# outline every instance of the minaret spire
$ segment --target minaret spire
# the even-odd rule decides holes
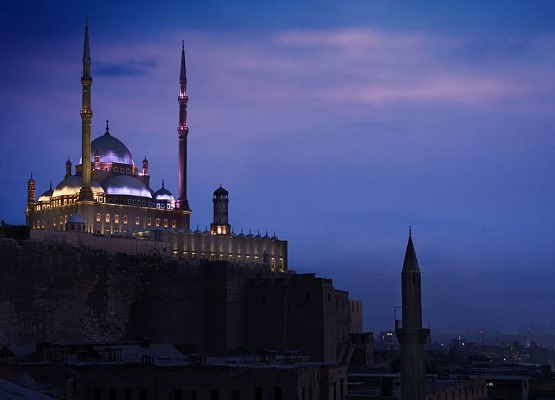
[[[82,182],[79,197],[79,201],[93,201],[93,194],[91,188],[91,164],[90,160],[91,148],[91,123],[92,119],[91,96],[92,77],[90,73],[91,63],[89,43],[88,24],[87,20],[85,28],[85,32],[83,56],[83,76],[81,77],[82,91],[82,108],[80,113],[82,122]]]
[[[412,232],[409,226],[409,237],[402,270],[402,321],[396,321],[396,335],[401,345],[401,400],[425,400],[425,394],[424,345],[430,333],[429,329],[422,329],[421,281],[421,275],[412,239]]]
[[[187,123],[187,102],[188,104],[186,69],[185,60],[184,41],[182,41],[181,64],[179,82],[180,88],[178,100],[179,108],[179,122],[177,130],[179,139],[178,182],[178,198],[176,202],[176,208],[182,210],[189,210],[189,205],[187,197],[187,143],[188,131],[189,131]]]

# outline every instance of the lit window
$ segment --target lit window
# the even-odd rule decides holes
[[[176,226],[176,221],[174,220],[172,220],[172,228],[174,228],[175,230]]]
[[[127,224],[127,217],[125,214],[123,217],[123,223],[126,224]]]
[[[107,213],[105,216],[105,222],[108,223],[110,222],[110,214]]]
[[[156,227],[159,227],[160,225],[160,218],[156,218]]]
[[[140,224],[140,217],[136,217],[136,221],[135,224],[138,225]]]
[[[233,257],[230,253],[228,256],[228,262],[232,262],[233,261]]]
[[[215,256],[214,253],[211,253],[210,256],[210,261],[214,261],[215,260]]]
[[[167,228],[168,226],[168,220],[166,219],[164,219],[164,227]]]
[[[56,218],[53,218],[53,225],[55,228],[56,224]]]
[[[63,216],[60,216],[60,224],[63,224]]]
[[[100,213],[97,213],[96,216],[96,221],[99,222],[101,221],[101,217]]]
[[[114,221],[115,223],[119,223],[119,216],[117,213],[114,217]]]
[[[223,261],[223,255],[221,252],[219,255],[219,261]]]
[[[148,217],[147,220],[147,226],[151,226],[152,225],[152,221],[150,217]]]

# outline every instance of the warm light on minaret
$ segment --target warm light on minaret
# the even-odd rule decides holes
[[[182,42],[181,64],[179,84],[180,82],[180,88],[178,100],[179,106],[179,124],[177,129],[179,141],[178,180],[178,198],[176,202],[176,209],[189,210],[189,204],[187,198],[187,139],[189,130],[187,124],[187,102],[188,104],[186,70],[185,61],[184,42]]]
[[[88,29],[88,24],[86,24],[85,31],[84,49],[83,56],[83,76],[81,77],[82,89],[82,108],[80,113],[82,122],[82,182],[79,197],[79,201],[93,200],[93,193],[91,189],[91,165],[90,161],[91,147],[91,123],[92,119],[91,98],[91,94],[92,78],[90,74],[91,61],[90,56]]]

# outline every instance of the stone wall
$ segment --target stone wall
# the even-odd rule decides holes
[[[206,261],[189,265],[186,261],[117,253],[113,255],[81,245],[0,239],[0,345],[48,342],[109,342],[147,337],[153,342],[175,344],[188,351],[221,354],[242,350],[296,350],[315,361],[336,362],[337,333],[349,328],[350,320],[338,317],[338,304],[346,302],[348,292],[336,292],[330,279],[317,278],[312,274],[275,273],[265,269],[241,267],[224,261]]]

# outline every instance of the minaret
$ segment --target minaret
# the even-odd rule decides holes
[[[90,74],[91,61],[90,56],[88,29],[88,22],[85,28],[85,33],[83,59],[83,75],[81,79],[82,87],[82,108],[80,113],[82,122],[82,182],[79,197],[79,201],[86,201],[93,200],[93,193],[91,189],[91,164],[90,160],[91,148],[91,123],[92,119],[91,98],[91,92],[92,78]]]
[[[396,335],[401,346],[401,400],[425,400],[425,380],[424,345],[431,330],[422,328],[421,283],[421,275],[409,227],[409,237],[402,272],[402,321],[396,321]]]
[[[26,225],[30,227],[30,214],[34,212],[35,210],[35,187],[36,183],[31,174],[31,176],[29,180],[28,181],[28,197],[26,211]]]
[[[228,222],[228,191],[226,190],[220,186],[214,193],[213,199],[214,207],[214,220],[211,226],[210,234],[214,235],[222,234],[226,235],[231,233],[231,228]]]
[[[179,124],[177,129],[179,140],[178,181],[178,198],[176,202],[176,208],[182,210],[189,210],[189,204],[187,198],[187,139],[188,135],[187,116],[187,102],[188,104],[186,70],[185,61],[184,42],[182,42],[181,64],[179,84],[180,82],[180,91],[178,99],[179,107]]]

